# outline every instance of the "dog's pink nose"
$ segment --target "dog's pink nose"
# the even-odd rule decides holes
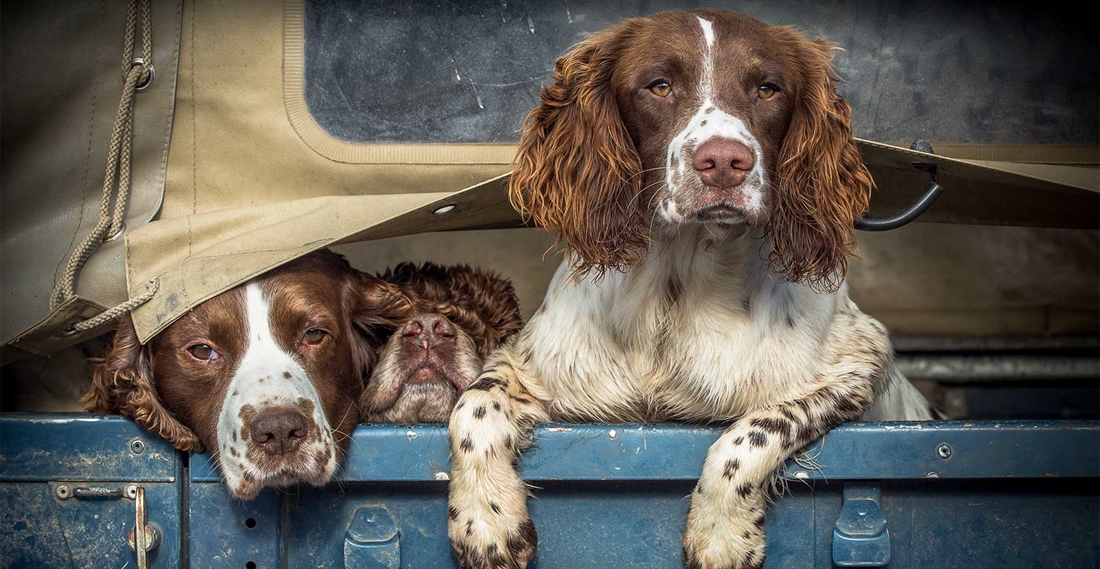
[[[698,173],[704,185],[721,189],[726,189],[738,186],[744,181],[748,173],[754,167],[755,163],[752,153],[747,146],[742,143],[726,138],[711,138],[698,147],[695,151],[693,159],[693,166]]]
[[[264,450],[269,455],[281,455],[291,453],[297,450],[308,433],[308,419],[295,409],[284,407],[273,407],[260,412],[253,420],[251,426],[252,440]]]
[[[443,345],[453,343],[456,332],[454,326],[449,320],[439,314],[421,314],[412,318],[405,326],[402,331],[402,335],[406,342],[428,349]]]

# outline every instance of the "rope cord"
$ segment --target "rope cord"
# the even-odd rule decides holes
[[[128,4],[123,53],[124,84],[109,147],[98,221],[92,231],[73,251],[66,265],[66,269],[51,295],[51,310],[74,296],[77,276],[87,261],[105,240],[113,238],[121,232],[131,188],[132,146],[135,95],[138,89],[149,82],[153,73],[152,60],[152,26],[150,0],[130,0]],[[89,330],[116,318],[151,299],[160,284],[153,280],[147,287],[146,292],[90,319],[72,324],[66,333]],[[135,59],[134,54],[139,16],[142,53],[143,57]],[[117,192],[113,191],[117,179]],[[113,212],[111,206],[114,200]]]

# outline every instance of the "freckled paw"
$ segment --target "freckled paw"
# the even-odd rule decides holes
[[[684,553],[685,569],[762,569],[765,560],[763,535],[754,534],[730,535],[728,533],[711,530],[705,532],[689,526],[684,536]]]
[[[451,508],[448,526],[448,532],[453,553],[461,566],[470,569],[524,569],[537,549],[537,533],[530,519],[526,518],[517,524],[495,523],[485,520],[478,520],[465,516]]]

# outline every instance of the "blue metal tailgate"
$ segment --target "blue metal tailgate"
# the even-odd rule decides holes
[[[896,569],[938,567],[1098,567],[1100,556],[1100,422],[1022,422],[854,423],[836,428],[786,464],[781,474],[788,491],[769,508],[767,568],[891,567]],[[454,567],[446,536],[446,482],[449,470],[449,447],[445,427],[370,425],[357,428],[339,481],[322,488],[301,487],[280,493],[267,492],[248,504],[229,499],[205,456],[194,456],[191,465],[191,563],[203,566],[258,567]],[[535,487],[529,508],[539,531],[539,552],[532,568],[682,567],[680,540],[690,494],[708,449],[722,429],[671,425],[547,425],[536,430],[536,446],[523,458],[523,475]]]
[[[150,521],[162,538],[150,554],[152,567],[454,567],[446,537],[446,497],[449,462],[448,438],[444,426],[364,425],[356,429],[340,478],[323,488],[301,487],[265,492],[247,503],[230,498],[206,455],[186,456],[120,417],[81,415],[0,415],[0,567],[90,567],[135,565],[126,535],[135,524],[135,501],[125,490],[143,487]],[[769,568],[894,567],[1099,567],[1100,557],[1100,422],[1021,422],[855,423],[838,427],[787,463],[780,474],[787,491],[770,506],[768,516]],[[672,425],[547,425],[536,430],[536,446],[523,458],[523,474],[535,488],[530,510],[539,530],[540,550],[532,568],[682,567],[680,540],[690,493],[706,453],[722,429]]]

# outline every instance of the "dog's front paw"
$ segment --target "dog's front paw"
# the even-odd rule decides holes
[[[713,515],[717,512],[706,512],[709,508],[694,501],[689,511],[687,529],[683,541],[685,567],[689,569],[762,569],[765,559],[764,517],[762,513],[755,516],[743,516]]]
[[[452,549],[460,565],[470,569],[523,569],[534,554],[537,546],[537,533],[534,525],[528,516],[524,505],[521,512],[507,512],[494,501],[489,501],[486,508],[474,507],[469,509],[456,507],[453,503],[449,508],[448,533]]]

